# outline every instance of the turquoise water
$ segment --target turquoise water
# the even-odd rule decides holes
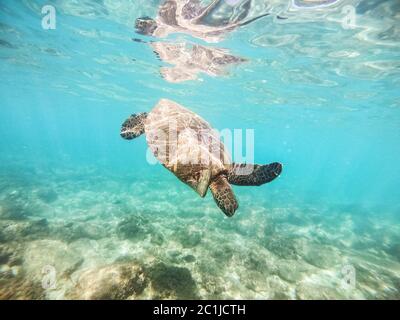
[[[246,63],[230,67],[228,74],[217,76],[200,73],[195,80],[171,84],[160,75],[160,67],[169,65],[157,58],[147,41],[158,39],[136,34],[134,26],[136,17],[156,15],[160,1],[51,1],[56,9],[56,30],[43,30],[41,8],[47,1],[0,1],[0,98],[0,299],[47,299],[101,298],[124,299],[183,298],[310,299],[400,299],[400,169],[400,90],[400,29],[398,1],[339,1],[328,6],[304,8],[304,2],[271,1],[265,10],[272,14],[229,33],[218,43],[209,43],[186,34],[177,33],[159,41],[196,43],[210,48],[225,48],[233,55],[247,59]],[[127,142],[119,137],[120,124],[132,113],[150,111],[160,98],[171,99],[197,113],[218,129],[254,129],[255,162],[261,164],[279,161],[285,166],[282,175],[276,180],[260,187],[234,187],[240,208],[232,218],[225,217],[215,204],[210,193],[203,200],[160,165],[150,165],[146,159],[146,137]],[[343,21],[348,8],[355,8],[355,22],[350,29]],[[346,281],[349,269],[354,281]]]

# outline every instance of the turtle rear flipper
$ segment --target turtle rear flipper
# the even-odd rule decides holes
[[[131,115],[128,119],[126,119],[122,126],[120,134],[122,138],[129,140],[133,139],[139,136],[145,132],[144,123],[145,118],[146,120],[147,114],[148,113],[138,113],[140,114],[135,114]]]
[[[233,164],[230,168],[228,174],[228,182],[234,185],[247,186],[258,186],[272,181],[280,175],[282,171],[282,164],[276,162],[264,165],[237,164]]]
[[[238,207],[238,203],[232,189],[225,176],[221,175],[210,184],[210,188],[213,195],[215,201],[220,209],[229,217],[233,216]]]

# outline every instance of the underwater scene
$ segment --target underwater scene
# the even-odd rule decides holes
[[[307,299],[400,299],[400,1],[394,0],[55,0],[0,0],[0,299]],[[174,122],[176,137],[161,135],[164,129]],[[191,162],[198,151],[213,161]]]

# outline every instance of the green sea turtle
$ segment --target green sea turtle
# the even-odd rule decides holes
[[[204,120],[200,116],[172,101],[162,98],[155,107],[148,113],[133,114],[123,123],[120,134],[125,139],[131,140],[145,133],[148,145],[151,150],[160,162],[177,177],[192,188],[203,198],[206,194],[209,187],[219,208],[228,216],[233,216],[238,207],[238,203],[230,184],[244,186],[258,186],[271,181],[280,175],[282,168],[281,163],[273,163],[266,165],[235,164],[231,162],[231,158],[220,139],[216,131]]]

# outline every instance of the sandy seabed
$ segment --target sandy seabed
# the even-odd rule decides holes
[[[233,219],[225,218],[212,201],[210,196],[202,200],[184,185],[176,189],[166,182],[142,179],[130,182],[125,178],[97,173],[95,169],[61,170],[49,172],[8,170],[0,176],[0,299],[247,299],[400,299],[400,226],[371,212],[358,212],[355,206],[317,208],[308,206],[269,206],[261,201],[255,201],[250,193],[240,198],[241,210]]]

